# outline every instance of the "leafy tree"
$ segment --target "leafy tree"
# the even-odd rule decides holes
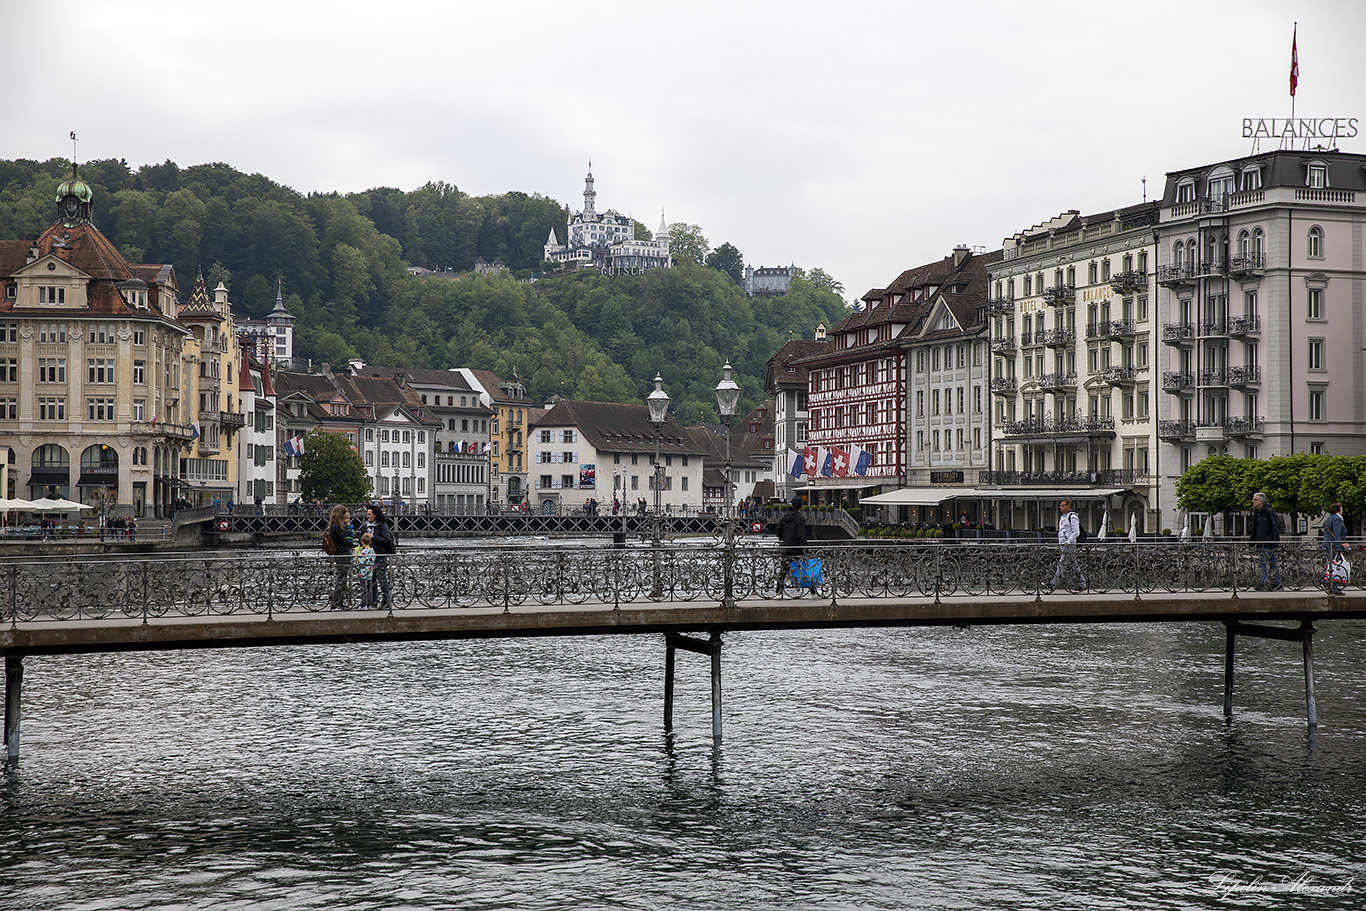
[[[841,297],[846,292],[843,284],[836,280],[821,268],[814,268],[805,273],[805,278],[819,291],[825,291]]]
[[[698,226],[685,223],[673,223],[668,226],[669,233],[670,252],[675,260],[688,260],[699,265],[703,264],[710,248],[709,243]]]
[[[724,242],[705,257],[705,265],[729,276],[738,285],[742,285],[744,273],[744,261],[740,251],[728,242]]]
[[[1245,466],[1244,461],[1232,456],[1211,456],[1192,466],[1176,481],[1177,503],[1180,509],[1190,512],[1221,512],[1239,508],[1242,501],[1240,497],[1240,487]]]
[[[360,455],[355,451],[341,434],[315,430],[304,437],[304,451],[300,458],[300,482],[304,499],[320,498],[332,502],[362,502],[369,496],[372,484]]]

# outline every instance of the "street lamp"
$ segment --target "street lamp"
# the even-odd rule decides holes
[[[654,513],[652,533],[652,546],[654,553],[654,567],[652,596],[658,598],[661,592],[660,555],[659,550],[661,542],[661,494],[663,474],[663,468],[660,458],[660,438],[663,425],[666,421],[669,401],[669,397],[662,389],[662,376],[658,372],[654,380],[655,388],[647,398],[650,422],[655,430],[654,475]]]
[[[738,404],[740,389],[732,378],[732,368],[728,360],[723,369],[723,378],[715,387],[718,409],[725,427],[725,480],[723,512],[724,534],[724,566],[725,574],[723,607],[730,608],[735,607],[733,592],[734,530],[730,511],[733,500],[731,478],[731,459],[730,444],[731,428]]]

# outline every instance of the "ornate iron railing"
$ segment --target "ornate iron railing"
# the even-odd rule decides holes
[[[1007,436],[1109,433],[1114,433],[1114,418],[1076,416],[1061,418],[1030,418],[1020,421],[1007,422],[1004,427],[1004,432]]]
[[[737,601],[759,603],[806,594],[777,584],[786,574],[785,556],[777,546],[737,546],[730,555],[720,546],[648,548],[502,547],[411,551],[387,558],[391,612],[576,606],[602,610],[664,602],[721,603],[728,563]],[[319,614],[358,609],[358,582],[351,567],[343,565],[340,607],[329,604],[338,579],[338,558],[300,553],[254,551],[243,555],[119,561],[71,560],[56,574],[48,561],[0,565],[0,619],[12,629],[30,622],[99,621],[110,624],[205,616]],[[1039,543],[945,540],[936,542],[867,542],[806,548],[806,555],[822,561],[815,596],[834,603],[864,599],[1037,594],[1051,581],[1059,555],[1057,547]],[[1233,592],[1254,588],[1260,579],[1257,553],[1240,540],[1194,539],[1095,540],[1079,548],[1080,566],[1090,592]],[[1316,542],[1286,538],[1276,551],[1284,589],[1311,590],[1323,582],[1324,558]],[[1063,582],[1080,589],[1080,577]]]
[[[1094,486],[1109,487],[1147,483],[1148,473],[1133,469],[1104,469],[1093,471],[1017,471],[987,470],[979,471],[978,484],[988,486],[1075,486],[1079,487]]]
[[[1178,344],[1195,339],[1195,326],[1191,323],[1175,323],[1167,324],[1162,327],[1162,338],[1165,343],[1172,344]]]

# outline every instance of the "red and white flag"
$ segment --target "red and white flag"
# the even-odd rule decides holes
[[[832,473],[834,477],[848,477],[850,465],[849,458],[849,449],[845,446],[836,446],[831,449],[833,459],[832,468]]]
[[[819,472],[818,450],[807,444],[804,448],[804,454],[803,469],[805,474],[809,476],[816,476]]]
[[[1292,98],[1296,95],[1299,74],[1298,69],[1297,46],[1297,23],[1292,34],[1292,56],[1289,79],[1289,93]]]

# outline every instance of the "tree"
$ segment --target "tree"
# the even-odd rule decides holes
[[[818,266],[805,273],[805,278],[818,290],[827,291],[836,295],[842,297],[845,291],[843,284],[835,279]]]
[[[341,434],[316,430],[309,433],[304,440],[304,451],[300,459],[301,470],[300,481],[303,498],[311,500],[317,498],[330,502],[356,503],[364,501],[370,494],[372,484],[361,457]]]
[[[738,285],[743,284],[744,266],[744,261],[740,251],[728,242],[724,242],[705,257],[705,265],[727,275]]]
[[[687,259],[700,265],[704,263],[709,247],[709,243],[698,226],[685,223],[673,223],[668,226],[670,253],[676,259]]]
[[[1177,502],[1179,508],[1186,511],[1215,513],[1238,508],[1242,501],[1239,495],[1243,471],[1245,467],[1244,461],[1232,456],[1209,456],[1187,470],[1176,482]]]

